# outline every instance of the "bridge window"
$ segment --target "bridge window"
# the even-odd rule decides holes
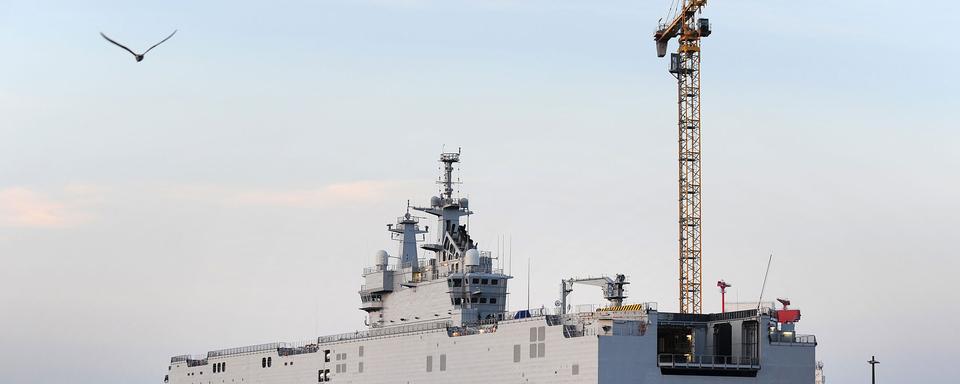
[[[497,298],[490,298],[489,301],[490,304],[496,304],[497,302]]]
[[[426,372],[432,372],[433,366],[433,356],[426,356]]]
[[[498,285],[499,283],[499,279],[491,279],[491,285]]]
[[[484,304],[487,303],[487,298],[483,297],[482,296],[479,300],[479,304],[480,303]]]
[[[488,279],[482,279],[481,282],[481,284],[486,285],[490,282],[489,281]]]
[[[266,358],[265,356],[263,359],[262,357],[262,368],[266,368],[267,365]]]
[[[478,278],[473,278],[472,280],[472,284],[478,284],[480,283],[480,279]]]
[[[267,367],[272,367],[272,357],[268,357],[267,360]]]
[[[472,303],[476,303],[478,302],[478,298],[476,297],[472,297],[471,299],[470,297],[470,302]]]

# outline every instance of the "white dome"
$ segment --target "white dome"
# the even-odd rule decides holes
[[[464,260],[464,265],[469,266],[480,266],[480,254],[478,250],[474,249],[470,249],[465,253]]]
[[[389,257],[388,253],[384,250],[380,250],[375,253],[374,260],[374,265],[377,266],[384,266],[388,265],[388,257]]]

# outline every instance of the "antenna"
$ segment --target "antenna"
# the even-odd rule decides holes
[[[510,270],[509,268],[508,274],[512,273],[512,235],[509,236],[508,245],[508,253],[510,265]]]
[[[771,253],[769,256],[766,271],[764,277],[760,295],[758,302],[757,309],[759,311],[761,306],[763,294],[765,289],[765,286],[771,263],[773,254]]]
[[[500,266],[502,270],[504,268],[505,260],[505,255],[503,251],[503,246],[502,235],[498,233],[497,238],[497,249],[496,253],[497,253],[498,260],[500,260]]]
[[[526,308],[529,312],[530,306],[530,259],[528,256],[527,275],[527,306]]]

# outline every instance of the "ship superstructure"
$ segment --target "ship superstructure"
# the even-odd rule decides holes
[[[801,312],[782,301],[783,309],[761,307],[724,313],[704,314],[659,312],[655,303],[626,303],[627,275],[575,278],[562,278],[556,307],[512,310],[506,306],[508,284],[512,277],[502,272],[491,253],[479,249],[463,219],[472,214],[468,199],[455,197],[452,176],[460,152],[441,154],[440,192],[424,207],[408,205],[406,212],[386,227],[388,234],[398,245],[395,256],[384,250],[375,252],[371,266],[363,270],[359,308],[367,313],[367,329],[291,343],[280,342],[211,351],[199,356],[182,355],[171,358],[164,382],[197,384],[230,383],[524,383],[698,383],[729,382],[760,383],[810,383],[814,381],[816,338],[794,333]],[[571,305],[566,299],[575,284],[600,286],[605,303],[598,305]],[[416,212],[435,217],[435,227],[423,225]]]
[[[482,320],[501,319],[505,312],[507,280],[511,278],[495,268],[491,252],[479,251],[470,235],[466,224],[461,224],[461,219],[471,214],[468,198],[455,198],[452,175],[454,164],[459,162],[460,153],[442,153],[440,161],[443,166],[440,195],[432,197],[428,207],[412,207],[413,209],[436,217],[435,242],[422,244],[419,248],[431,253],[432,257],[418,258],[418,243],[424,242],[429,227],[420,228],[420,217],[411,216],[409,203],[406,213],[397,219],[396,224],[388,224],[387,228],[392,238],[399,243],[398,263],[392,265],[388,262],[392,257],[384,249],[375,253],[374,266],[363,271],[364,282],[360,291],[362,309],[368,313],[368,324],[371,328],[445,320],[458,324],[472,323]]]

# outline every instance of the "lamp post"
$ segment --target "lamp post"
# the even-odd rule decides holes
[[[875,358],[875,356],[872,356],[871,360],[867,362],[871,365],[871,383],[874,384],[876,383],[875,378],[875,365],[880,363]]]

